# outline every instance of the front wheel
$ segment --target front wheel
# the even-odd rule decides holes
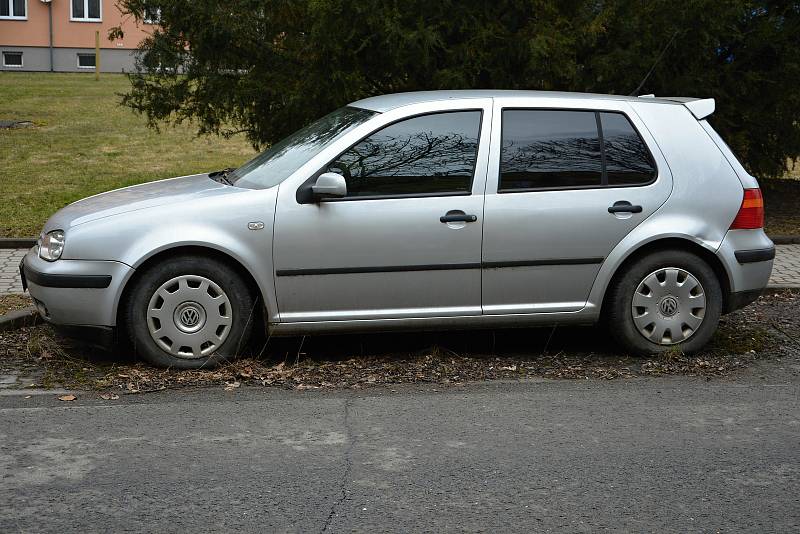
[[[637,260],[625,270],[611,288],[607,301],[606,322],[611,333],[618,343],[631,352],[645,354],[663,352],[677,346],[685,353],[696,352],[706,345],[716,330],[722,309],[722,292],[719,281],[710,266],[696,255],[684,251],[671,250],[654,253]]]
[[[126,322],[129,337],[136,351],[141,357],[158,366],[191,369],[215,366],[236,357],[248,341],[252,330],[255,304],[250,289],[238,274],[226,264],[215,259],[191,256],[173,259],[147,269],[135,283],[127,303]]]

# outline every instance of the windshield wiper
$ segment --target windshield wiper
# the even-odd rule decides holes
[[[233,185],[233,182],[227,176],[236,169],[229,167],[222,170],[212,172],[208,174],[209,178],[213,179],[216,181],[229,185]]]

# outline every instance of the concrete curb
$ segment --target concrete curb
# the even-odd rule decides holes
[[[11,311],[4,315],[0,315],[0,331],[7,331],[29,326],[33,326],[42,322],[42,320],[35,308],[33,306],[19,310]]]
[[[26,248],[30,248],[34,246],[37,240],[36,238],[0,238],[0,249],[9,249]]]
[[[770,239],[777,245],[796,244],[800,244],[800,236],[770,236]]]

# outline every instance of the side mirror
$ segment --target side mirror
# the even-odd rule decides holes
[[[330,198],[341,198],[347,196],[347,190],[345,178],[339,174],[331,172],[327,172],[320,175],[311,189],[315,199]]]

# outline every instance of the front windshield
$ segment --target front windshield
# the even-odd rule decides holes
[[[277,185],[306,163],[328,144],[346,132],[373,117],[377,112],[351,107],[343,107],[327,115],[283,139],[237,169],[229,173],[226,177],[234,186],[253,189],[265,189]]]

